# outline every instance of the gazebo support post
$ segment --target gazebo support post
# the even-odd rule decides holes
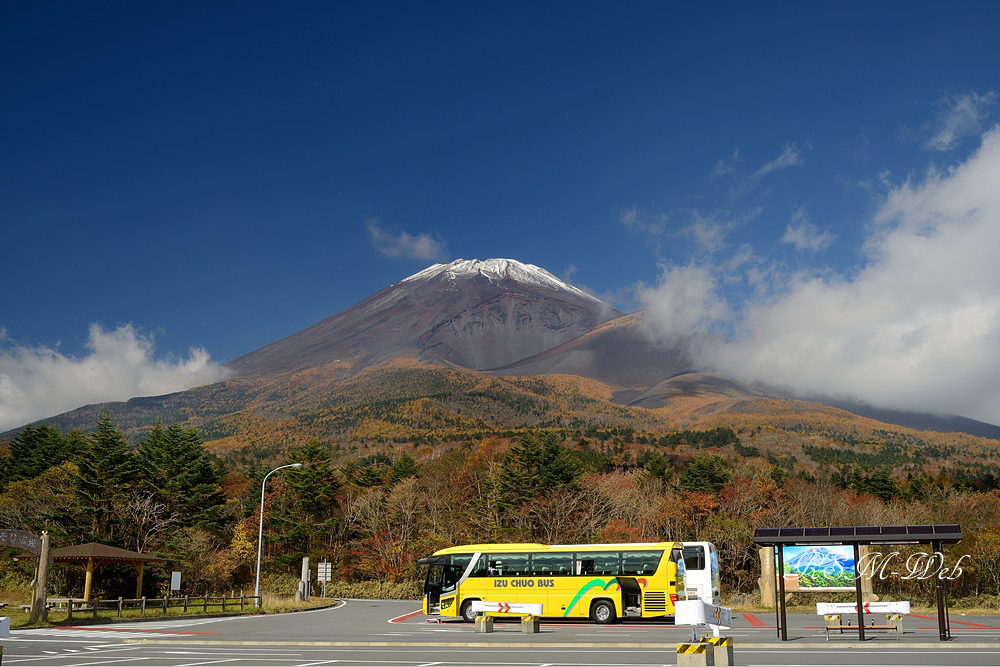
[[[142,590],[144,570],[144,562],[140,561],[138,564],[134,564],[137,574],[137,581],[135,599],[139,599],[142,594]]]
[[[85,566],[85,587],[83,601],[85,602],[89,602],[91,598],[93,580],[93,576],[97,566],[94,557],[89,557]]]

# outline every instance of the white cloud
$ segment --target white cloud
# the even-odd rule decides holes
[[[395,235],[382,229],[378,217],[369,217],[365,224],[370,238],[377,251],[386,256],[418,259],[430,261],[440,261],[446,259],[446,245],[442,240],[435,238],[428,233],[423,233],[413,236],[405,231],[401,231]]]
[[[933,135],[924,143],[927,148],[939,151],[949,151],[963,138],[980,133],[989,114],[989,110],[997,100],[998,94],[992,91],[981,95],[975,93],[947,95],[939,101],[940,110],[935,121],[926,128]]]
[[[636,297],[645,311],[645,321],[655,336],[665,339],[674,339],[698,332],[707,332],[718,322],[729,318],[728,308],[718,294],[717,275],[711,268],[690,264],[686,266],[663,265],[659,283],[654,288],[640,284],[636,289]]]
[[[786,144],[781,154],[775,159],[763,165],[756,173],[756,177],[761,177],[773,171],[792,166],[797,166],[802,164],[803,160],[801,156],[802,152],[794,143]]]
[[[717,162],[713,171],[713,175],[718,177],[735,173],[738,169],[739,165],[741,161],[739,155],[739,149],[736,149],[733,154],[725,158],[721,159]]]
[[[818,228],[810,222],[804,209],[799,208],[793,215],[784,235],[780,240],[784,243],[790,244],[800,251],[810,250],[815,251],[829,246],[835,237],[828,232],[820,232]]]
[[[702,216],[699,212],[695,211],[693,215],[693,223],[687,228],[687,232],[693,237],[703,249],[710,250],[716,250],[722,246],[730,229],[729,225],[716,221],[714,218]]]
[[[664,214],[654,214],[638,211],[634,206],[620,211],[619,216],[619,220],[627,229],[645,234],[651,237],[657,236],[663,234],[666,230],[666,225],[668,220],[668,216]]]
[[[947,171],[930,170],[920,181],[893,185],[872,222],[873,231],[865,246],[869,262],[850,275],[767,276],[771,297],[746,306],[739,314],[740,329],[735,341],[709,349],[703,361],[734,377],[786,386],[802,392],[859,398],[883,407],[953,413],[1000,424],[1000,262],[997,258],[1000,236],[1000,126],[983,135],[981,147],[964,163]],[[706,329],[729,320],[717,290],[721,269],[686,267],[665,269],[662,283],[655,288],[640,288],[639,295],[648,311],[647,316],[671,335]]]
[[[78,358],[64,355],[52,348],[43,346],[33,347],[12,343],[4,329],[0,338],[0,431],[16,428],[29,422],[58,414],[87,404],[123,400],[138,396],[160,395],[222,380],[230,376],[230,371],[221,364],[211,361],[208,353],[202,348],[192,348],[187,358],[155,359],[153,336],[143,334],[131,325],[120,326],[115,331],[106,331],[97,323],[90,326],[87,355]]]

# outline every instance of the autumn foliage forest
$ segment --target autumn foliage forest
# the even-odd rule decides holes
[[[264,588],[293,591],[303,556],[332,562],[339,581],[408,582],[415,593],[416,560],[442,547],[465,543],[525,541],[552,543],[694,540],[714,541],[721,553],[724,596],[729,600],[754,602],[761,565],[750,537],[759,527],[960,523],[966,537],[947,552],[949,564],[964,556],[962,576],[949,583],[949,595],[959,602],[997,608],[1000,591],[1000,442],[965,435],[918,432],[868,421],[849,424],[828,415],[720,413],[702,419],[696,428],[664,427],[665,420],[629,420],[609,404],[578,393],[562,413],[577,417],[557,420],[484,420],[476,392],[467,392],[457,410],[453,398],[435,399],[433,386],[422,399],[375,392],[381,400],[311,407],[314,416],[296,414],[296,429],[253,428],[253,410],[240,413],[244,427],[220,434],[218,423],[203,430],[186,423],[156,424],[152,429],[122,429],[109,411],[98,416],[90,432],[41,424],[24,427],[0,448],[0,527],[51,533],[55,547],[92,541],[160,555],[168,560],[144,580],[148,595],[163,594],[171,570],[181,570],[184,592],[195,595],[253,589],[261,481],[272,468],[297,461],[305,465],[270,476],[266,489],[263,555]],[[132,569],[108,567],[96,583],[98,596],[131,596],[136,583]],[[882,597],[931,598],[933,581],[889,579],[874,584]],[[530,415],[545,394],[540,384],[533,394],[513,391],[490,400],[512,414]],[[30,566],[12,559],[0,558],[0,588],[23,588],[31,577]],[[50,595],[80,595],[82,571],[62,566],[54,571]],[[309,424],[318,421],[337,428],[305,438]]]

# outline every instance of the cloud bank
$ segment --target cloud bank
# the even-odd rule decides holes
[[[890,186],[870,224],[864,250],[868,261],[850,275],[765,272],[758,266],[739,265],[742,281],[767,280],[767,289],[734,312],[728,309],[720,286],[735,278],[729,265],[665,267],[658,286],[638,288],[637,296],[660,331],[673,334],[728,329],[733,339],[701,349],[702,364],[733,377],[783,386],[802,393],[861,399],[882,407],[956,414],[1000,424],[1000,240],[1000,126],[983,134],[981,145],[965,162],[946,170],[932,168],[921,177]],[[805,250],[824,245],[812,226],[792,224],[783,240]],[[692,283],[681,289],[680,280]]]
[[[447,257],[445,244],[442,240],[435,238],[428,233],[424,233],[414,236],[402,230],[396,235],[381,229],[379,217],[372,217],[367,219],[365,224],[371,241],[378,252],[389,257],[400,258],[410,258],[431,261],[443,261]]]
[[[231,376],[228,368],[212,360],[203,348],[192,348],[187,358],[155,359],[153,336],[143,334],[131,325],[120,326],[115,331],[107,331],[97,324],[91,324],[86,355],[80,358],[70,357],[46,346],[30,347],[10,342],[5,330],[0,329],[0,432],[92,403],[126,400],[133,397],[165,394],[219,381]]]

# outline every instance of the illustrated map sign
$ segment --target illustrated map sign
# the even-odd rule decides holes
[[[31,553],[36,556],[40,554],[42,542],[41,538],[25,531],[18,530],[2,529],[0,532],[0,547],[11,547],[18,548]]]
[[[852,545],[831,545],[829,546],[785,546],[783,550],[784,580],[785,592],[798,590],[807,591],[855,591],[856,568]]]

